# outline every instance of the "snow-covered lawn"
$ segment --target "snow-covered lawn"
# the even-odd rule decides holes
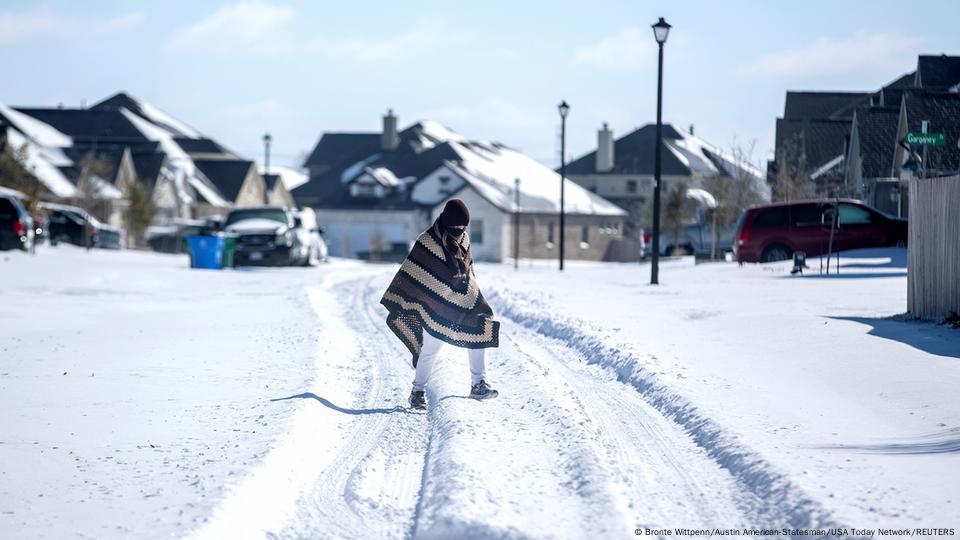
[[[551,262],[477,266],[480,282],[503,323],[501,348],[488,356],[488,375],[502,397],[487,403],[467,400],[469,378],[464,351],[445,348],[430,385],[426,415],[405,408],[413,371],[399,342],[387,330],[377,301],[396,267],[338,260],[314,269],[265,269],[218,272],[188,270],[185,256],[43,248],[36,257],[5,252],[0,261],[0,538],[134,537],[259,538],[627,538],[637,528],[960,527],[960,399],[960,330],[889,318],[906,310],[904,251],[861,252],[844,258],[840,276],[789,276],[787,264],[758,265],[663,263],[660,286],[650,287],[648,266],[573,263],[560,275]]]

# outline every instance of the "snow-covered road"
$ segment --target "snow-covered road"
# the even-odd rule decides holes
[[[323,325],[316,379],[309,390],[279,399],[284,402],[302,401],[293,429],[254,477],[238,488],[206,527],[198,531],[197,538],[623,538],[637,528],[673,523],[691,527],[768,525],[809,526],[792,508],[766,503],[712,459],[678,426],[644,401],[637,392],[559,343],[503,319],[501,347],[488,358],[488,375],[501,391],[501,398],[483,403],[467,398],[469,382],[465,352],[448,347],[443,352],[428,389],[429,413],[412,412],[404,406],[412,374],[405,351],[384,325],[378,301],[392,273],[375,268],[328,273],[322,286],[310,293]]]
[[[0,538],[127,538],[131,537],[250,538],[628,538],[636,528],[892,526],[955,526],[957,487],[941,479],[958,465],[955,386],[960,382],[960,341],[955,330],[914,323],[882,322],[885,340],[864,332],[862,324],[839,319],[895,314],[905,278],[877,262],[884,274],[840,280],[784,279],[777,268],[665,263],[665,284],[655,290],[638,284],[636,265],[573,265],[563,276],[536,264],[519,273],[504,265],[483,265],[477,272],[502,324],[501,347],[488,353],[488,377],[502,395],[485,403],[468,399],[469,375],[465,351],[444,348],[428,389],[426,414],[406,408],[413,371],[399,341],[387,329],[378,300],[396,267],[338,260],[315,269],[265,269],[229,272],[189,271],[184,259],[145,253],[84,251],[65,247],[37,255],[3,254],[0,309]],[[843,446],[833,441],[870,441],[869,434],[891,427],[901,432],[935,430],[937,434],[910,445]],[[781,350],[809,351],[802,361],[786,362]],[[756,351],[740,344],[743,327],[751,328]],[[832,383],[856,389],[856,396],[837,396]],[[844,350],[843,364],[817,352]],[[867,273],[873,262],[855,258],[851,264]],[[626,315],[625,305],[645,308]]]

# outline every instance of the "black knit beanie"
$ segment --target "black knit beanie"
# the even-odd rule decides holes
[[[451,227],[468,226],[470,219],[469,211],[465,203],[459,199],[453,199],[447,202],[439,218],[440,225],[443,227]]]

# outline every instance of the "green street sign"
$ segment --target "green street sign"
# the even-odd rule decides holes
[[[912,132],[908,132],[905,139],[905,142],[910,145],[931,146],[944,146],[946,143],[946,138],[944,133],[932,133]]]

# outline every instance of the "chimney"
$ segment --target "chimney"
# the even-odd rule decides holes
[[[395,150],[399,145],[399,135],[397,129],[397,118],[393,113],[392,109],[388,109],[387,113],[383,118],[383,128],[381,144],[382,150],[387,151]]]
[[[596,172],[608,172],[613,169],[614,161],[614,149],[613,132],[608,128],[608,124],[604,123],[602,129],[598,131],[598,146],[596,154]]]
[[[694,128],[695,130],[694,124],[690,124],[689,127],[689,134],[691,135],[695,135]]]

